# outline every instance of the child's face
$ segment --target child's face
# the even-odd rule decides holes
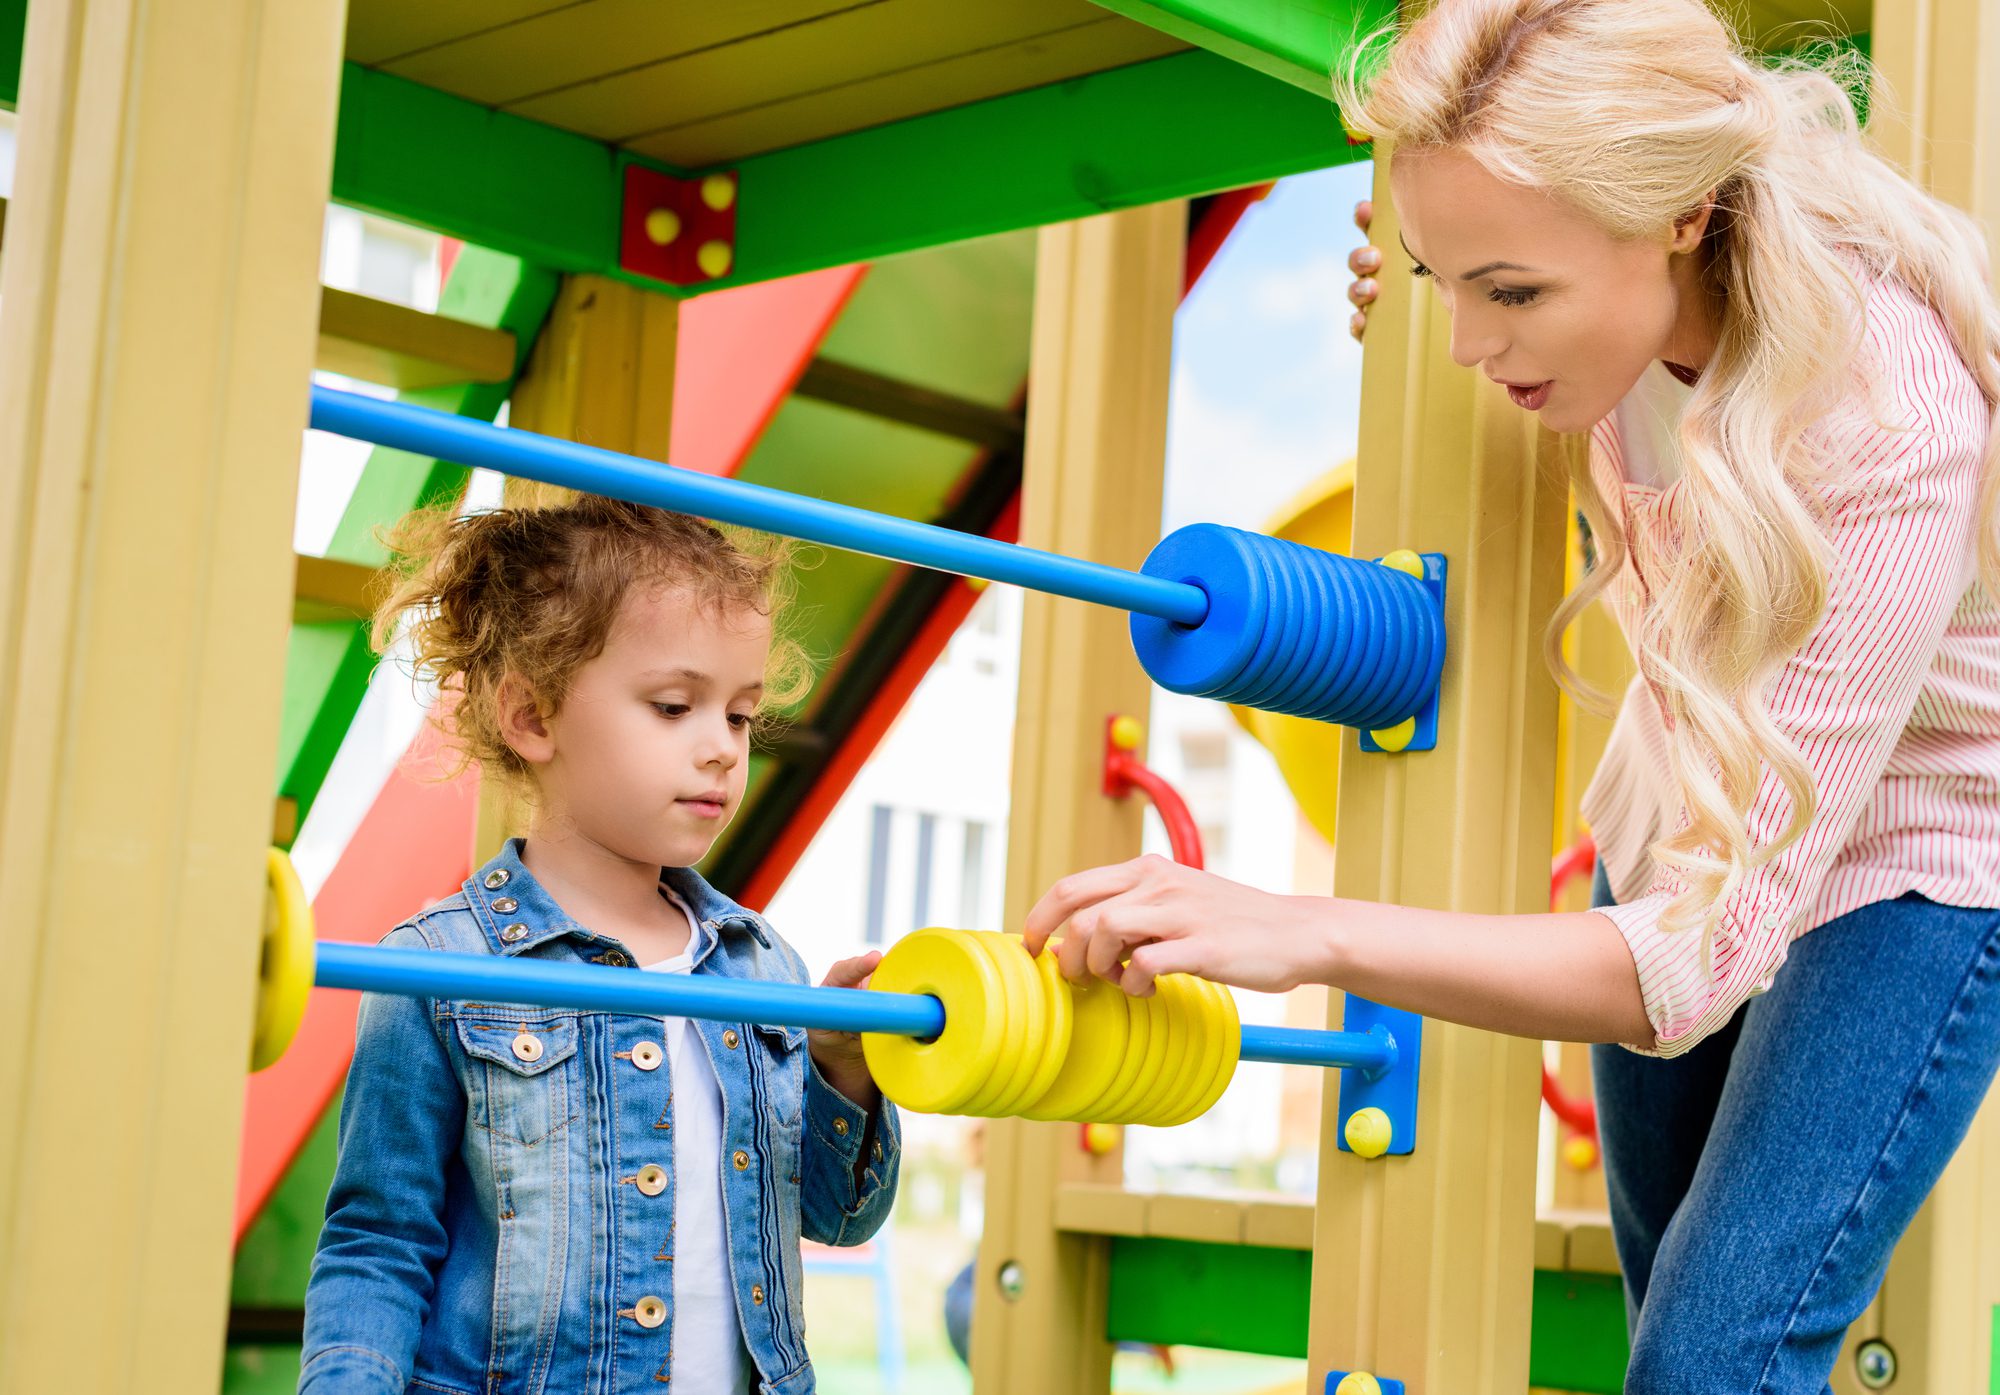
[[[749,608],[705,606],[681,588],[634,588],[628,592],[602,653],[579,669],[558,713],[544,721],[550,748],[535,769],[546,812],[612,853],[642,864],[687,867],[703,857],[737,811],[745,788],[751,727],[761,696],[771,637],[770,621]]]

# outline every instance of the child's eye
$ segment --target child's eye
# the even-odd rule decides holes
[[[1504,306],[1517,307],[1524,306],[1532,302],[1538,294],[1538,290],[1534,288],[1520,289],[1507,289],[1495,287],[1489,294],[1489,299]]]
[[[728,719],[733,728],[740,730],[747,730],[755,725],[756,717],[754,713],[731,713]]]
[[[652,702],[652,706],[662,716],[672,719],[684,716],[691,710],[688,705],[676,703]]]

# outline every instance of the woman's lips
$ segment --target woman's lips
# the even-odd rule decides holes
[[[1538,411],[1546,404],[1552,385],[1552,379],[1530,387],[1506,386],[1509,397],[1517,406],[1529,411]]]

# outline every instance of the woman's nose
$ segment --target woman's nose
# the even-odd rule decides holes
[[[1452,314],[1450,352],[1455,363],[1464,368],[1475,368],[1482,362],[1499,357],[1506,347],[1506,341],[1497,331],[1497,326],[1486,316],[1471,311]]]

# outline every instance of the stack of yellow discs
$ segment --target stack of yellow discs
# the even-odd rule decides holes
[[[1061,977],[1053,953],[1029,957],[1018,936],[929,928],[906,937],[886,954],[870,983],[879,990],[935,995],[944,1007],[946,1026],[932,1041],[864,1033],[863,1050],[876,1083],[891,1100],[914,1111],[1167,1126],[1191,1121],[1212,1106],[1231,1081],[1240,1046],[1240,1023],[1229,991],[1189,975],[1162,976],[1150,998],[1135,998],[1098,979],[1074,986]]]

